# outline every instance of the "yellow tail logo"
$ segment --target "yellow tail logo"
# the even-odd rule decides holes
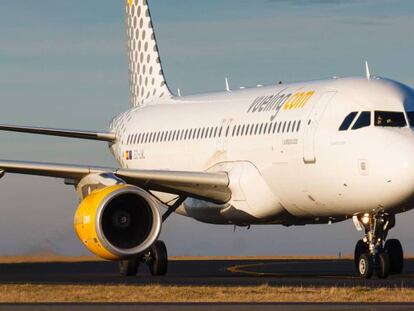
[[[128,3],[130,7],[133,5],[133,1],[135,0],[128,0]]]

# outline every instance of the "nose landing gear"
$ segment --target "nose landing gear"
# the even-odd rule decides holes
[[[403,267],[403,250],[400,242],[395,239],[386,240],[389,230],[395,226],[395,215],[384,214],[382,213],[373,215],[367,214],[363,215],[359,220],[360,224],[365,228],[365,235],[364,239],[358,241],[355,248],[354,259],[356,267],[361,278],[368,279],[372,277],[375,272],[378,278],[387,278],[391,274],[401,274]]]

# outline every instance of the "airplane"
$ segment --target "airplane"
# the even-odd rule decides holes
[[[113,119],[107,131],[85,131],[0,124],[0,130],[83,139],[106,142],[119,167],[107,167],[0,160],[0,174],[22,174],[61,178],[66,184],[74,186],[81,201],[74,218],[74,228],[81,242],[94,254],[104,259],[119,262],[120,273],[125,276],[136,276],[140,263],[147,264],[153,276],[166,275],[168,268],[168,257],[165,243],[159,240],[162,225],[173,212],[210,224],[240,226],[267,225],[300,226],[314,224],[330,224],[352,219],[357,230],[364,232],[362,239],[356,243],[354,258],[356,270],[361,278],[386,278],[391,274],[402,274],[404,261],[403,249],[399,239],[387,239],[388,232],[395,226],[395,215],[413,209],[414,200],[414,89],[394,80],[372,76],[367,65],[366,76],[274,85],[231,90],[226,82],[226,91],[190,96],[174,96],[168,87],[164,75],[147,0],[125,0],[125,9],[129,62],[130,108]]]

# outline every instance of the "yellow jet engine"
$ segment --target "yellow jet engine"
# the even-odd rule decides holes
[[[154,244],[160,234],[162,221],[159,210],[160,203],[147,192],[144,190],[135,186],[127,185],[124,184],[107,187],[94,191],[85,198],[79,206],[74,218],[74,225],[76,233],[83,244],[94,254],[104,259],[111,260],[121,260],[132,256],[136,256],[144,253]]]

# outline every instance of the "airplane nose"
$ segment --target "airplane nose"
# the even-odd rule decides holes
[[[406,202],[407,200],[414,201],[414,135],[410,135],[409,137],[405,137],[398,142],[390,146],[389,150],[386,151],[388,160],[383,166],[384,172],[386,172],[384,182],[388,184],[391,188],[389,188],[393,193],[394,200],[401,202]]]

